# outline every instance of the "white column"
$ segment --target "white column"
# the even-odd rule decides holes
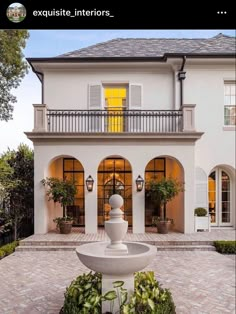
[[[35,146],[34,155],[34,233],[37,234],[43,234],[48,232],[47,227],[47,223],[48,217],[47,208],[46,204],[45,189],[41,181],[44,177],[44,168],[42,162],[42,158],[40,158],[40,155]]]
[[[193,233],[194,231],[194,217],[195,197],[195,179],[194,158],[194,149],[192,149],[191,153],[192,154],[188,156],[188,159],[186,163],[185,161],[184,168],[185,173],[184,200],[184,233]]]
[[[34,127],[33,132],[43,132],[47,131],[47,115],[46,117],[47,110],[47,106],[44,104],[35,104],[33,105],[34,109]]]
[[[187,104],[189,105],[184,105],[182,106],[183,114],[183,132],[192,132],[196,131],[195,128],[195,104]]]
[[[85,191],[85,233],[97,233],[97,176],[96,171],[85,171],[85,175],[84,179],[86,180],[89,175],[91,175],[94,180],[93,191],[89,192],[88,191],[86,185],[86,181],[85,183],[84,181]]]
[[[133,171],[133,208],[132,212],[133,226],[133,233],[145,233],[145,187],[144,185],[143,190],[139,192],[136,189],[136,183],[135,181],[140,174],[143,179],[144,179],[144,173],[135,171],[134,173]],[[144,184],[145,185],[145,181]]]
[[[128,295],[128,299],[132,293],[133,295],[134,289],[134,276],[133,274],[118,276],[108,275],[102,274],[102,295],[105,295],[107,292],[115,290],[112,284],[116,281],[124,281],[125,283],[123,287],[123,288],[127,289]],[[111,307],[110,309],[111,302],[109,301],[103,301],[102,304],[102,313],[106,313],[109,312],[110,314]],[[118,298],[114,300],[114,306],[112,314],[113,313],[119,313],[120,307]]]

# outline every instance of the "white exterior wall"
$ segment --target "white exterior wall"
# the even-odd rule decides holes
[[[143,109],[157,110],[166,109],[174,109],[173,80],[173,72],[169,69],[151,69],[142,70],[136,69],[119,69],[107,70],[103,69],[99,70],[87,70],[68,71],[70,70],[44,72],[44,102],[48,105],[49,109],[78,109],[84,110],[88,109],[88,88],[89,84],[105,84],[114,83],[129,84],[133,83],[142,85],[142,93],[143,97],[142,101],[143,105]]]
[[[40,163],[36,158],[35,167],[35,233],[44,233],[51,229],[51,223],[48,219],[53,219],[53,213],[49,217],[47,206],[45,199],[45,190],[40,182],[44,173],[45,178],[48,174],[48,166],[55,157],[65,156],[70,156],[79,160],[84,168],[85,179],[90,175],[95,179],[93,192],[87,192],[85,189],[85,229],[86,233],[93,233],[97,232],[97,170],[99,165],[102,160],[110,156],[120,156],[127,159],[130,163],[132,167],[133,195],[133,233],[143,233],[145,226],[145,207],[144,188],[142,192],[137,192],[135,181],[139,174],[144,177],[145,168],[149,161],[154,158],[160,156],[170,156],[178,160],[184,167],[185,178],[184,179],[185,185],[184,206],[179,214],[179,219],[182,223],[178,222],[179,230],[186,233],[193,232],[194,228],[194,214],[193,216],[194,205],[192,201],[194,193],[194,176],[192,175],[194,171],[194,145],[170,143],[170,145],[166,145],[162,143],[149,143],[142,141],[138,146],[136,141],[130,142],[120,141],[115,144],[111,142],[106,143],[99,141],[88,143],[74,143],[69,145],[65,143],[58,144],[54,143],[47,145],[35,145],[35,154],[40,157]],[[58,214],[55,211],[54,216]]]
[[[182,164],[184,172],[185,193],[177,198],[183,198],[184,208],[184,217],[177,214],[182,209],[172,210],[173,206],[178,202],[176,198],[169,207],[169,215],[175,219],[177,229],[186,233],[194,231],[194,207],[199,206],[208,207],[207,178],[213,168],[217,166],[224,166],[232,180],[232,204],[235,204],[235,130],[224,130],[224,80],[235,80],[234,63],[223,65],[224,60],[219,64],[209,64],[197,61],[191,61],[187,60],[185,67],[186,77],[183,83],[184,87],[184,104],[196,104],[195,113],[196,132],[205,132],[199,141],[192,145],[186,142],[155,142],[141,140],[131,142],[124,141],[107,143],[97,141],[88,143],[82,142],[66,143],[49,143],[35,145],[35,233],[45,233],[54,226],[51,222],[54,216],[58,216],[62,210],[58,207],[46,209],[45,189],[38,183],[49,174],[48,165],[53,158],[60,156],[71,156],[79,160],[84,168],[85,180],[90,174],[95,179],[94,188],[92,193],[85,191],[85,218],[86,232],[97,232],[97,167],[104,158],[116,155],[124,157],[130,162],[133,172],[133,232],[144,232],[144,212],[145,208],[144,191],[136,193],[135,179],[140,175],[144,178],[145,167],[152,158],[163,156],[170,156],[175,158]],[[44,71],[44,103],[51,109],[88,109],[88,84],[107,84],[111,83],[132,84],[142,84],[142,109],[154,109],[158,110],[179,109],[179,83],[177,76],[179,65],[174,66],[172,71],[170,65],[162,66],[133,67],[125,66],[118,68],[105,67],[85,69],[48,69]],[[235,223],[235,208],[233,208],[233,220]]]
[[[207,65],[203,66],[189,65],[186,66],[186,78],[184,82],[184,103],[188,104],[192,103],[196,104],[195,116],[196,130],[204,133],[201,139],[195,143],[195,165],[198,176],[202,176],[196,184],[198,199],[196,206],[200,206],[208,208],[208,196],[207,192],[208,186],[208,176],[215,167],[220,166],[227,171],[231,179],[231,197],[232,222],[235,227],[235,150],[235,128],[231,127],[224,127],[224,81],[235,81],[235,75],[234,65]]]
[[[196,104],[195,113],[195,118],[196,130],[200,132],[204,132],[204,134],[200,140],[196,142],[196,153],[195,157],[197,166],[201,167],[208,174],[217,165],[229,165],[235,168],[235,130],[224,130],[224,80],[235,80],[235,70],[233,66],[206,66],[204,68],[201,66],[186,66],[186,78],[184,82],[184,103],[189,104]]]

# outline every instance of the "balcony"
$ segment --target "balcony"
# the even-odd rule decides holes
[[[46,105],[34,105],[34,127],[33,132],[61,133],[92,134],[142,134],[169,134],[187,132],[195,132],[194,117],[195,105],[184,105],[181,110],[124,110],[117,108],[113,110],[51,110],[47,109]]]

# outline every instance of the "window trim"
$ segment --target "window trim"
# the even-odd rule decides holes
[[[224,116],[223,129],[225,131],[234,131],[236,127],[236,124],[225,124],[225,117],[226,119],[225,112],[225,108],[228,107],[234,107],[236,112],[236,103],[233,105],[229,103],[230,104],[226,104],[225,101],[225,89],[226,85],[234,85],[236,89],[236,81],[232,79],[233,80],[227,79],[225,79],[224,82],[224,96],[223,94],[224,98],[223,103],[224,103],[223,110],[223,118]],[[231,98],[231,93],[230,96]],[[229,117],[231,117],[230,115]]]

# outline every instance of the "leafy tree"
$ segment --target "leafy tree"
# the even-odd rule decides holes
[[[11,94],[11,90],[18,87],[22,79],[27,72],[28,67],[27,63],[23,58],[24,56],[21,49],[25,48],[26,40],[29,36],[28,30],[0,30],[0,120],[4,120],[7,121],[12,118],[13,106],[12,104],[16,102],[16,97]]]
[[[17,151],[13,150],[11,151],[9,150],[1,156],[0,161],[0,183],[2,192],[2,196],[4,203],[4,214],[7,220],[11,222],[14,229],[14,238],[17,239],[19,234],[20,229],[23,223],[28,220],[32,221],[34,204],[34,170],[33,151],[29,149],[27,145],[22,144],[18,147]]]
[[[47,193],[46,193],[49,198],[48,199],[49,201],[52,200],[55,202],[59,202],[63,207],[63,217],[67,217],[67,206],[73,204],[75,196],[77,192],[77,189],[75,184],[73,181],[61,179],[55,177],[51,177],[42,180],[43,185],[47,187]]]
[[[166,221],[166,204],[173,199],[181,192],[183,191],[183,184],[176,179],[169,177],[171,178],[165,178],[165,177],[159,180],[154,180],[150,181],[150,188],[149,193],[151,197],[152,200],[161,206],[161,219],[162,221]]]

